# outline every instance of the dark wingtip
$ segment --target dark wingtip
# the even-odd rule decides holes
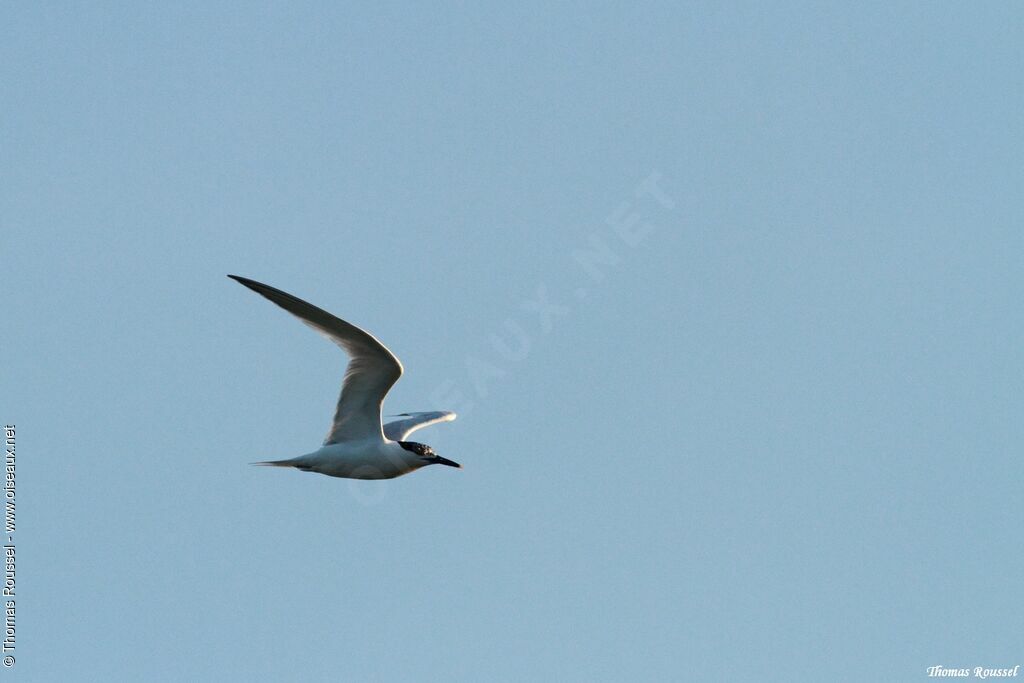
[[[258,292],[261,284],[253,280],[244,277],[231,274],[228,274],[227,277],[231,278],[244,286]]]

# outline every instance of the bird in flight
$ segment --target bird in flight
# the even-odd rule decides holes
[[[439,464],[460,468],[459,464],[436,454],[428,445],[405,440],[412,432],[432,424],[454,420],[457,414],[447,411],[404,413],[395,417],[403,418],[382,424],[381,411],[385,396],[404,371],[401,363],[381,342],[365,331],[281,290],[240,276],[228,276],[286,310],[345,350],[350,357],[331,428],[320,450],[294,458],[253,463],[257,465],[285,467],[336,477],[358,479],[387,479],[397,477],[427,465]]]

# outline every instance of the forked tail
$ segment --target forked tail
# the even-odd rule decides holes
[[[286,467],[294,468],[303,471],[311,471],[311,466],[298,458],[294,458],[292,459],[256,462],[249,464],[259,466]]]

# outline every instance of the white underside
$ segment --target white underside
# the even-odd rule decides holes
[[[356,479],[389,479],[408,473],[426,464],[415,454],[401,447],[397,442],[386,440],[369,440],[349,441],[325,446],[315,452],[287,461],[291,465],[329,476]]]

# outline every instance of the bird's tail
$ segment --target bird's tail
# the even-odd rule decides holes
[[[250,463],[251,465],[262,466],[287,467],[294,467],[298,464],[292,459],[287,459],[285,460],[263,461]]]

